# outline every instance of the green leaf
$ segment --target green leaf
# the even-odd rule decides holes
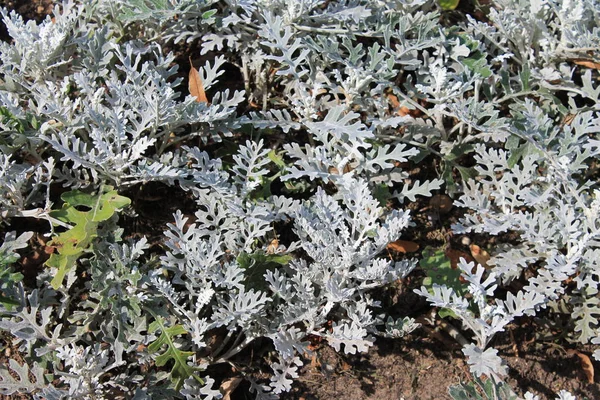
[[[449,317],[454,319],[458,319],[458,317],[456,313],[450,309],[446,308],[441,308],[438,312],[438,314],[441,318],[445,318]]]
[[[130,204],[130,199],[119,195],[111,186],[103,187],[102,193],[94,195],[75,190],[64,193],[61,197],[64,203],[61,209],[51,211],[49,215],[74,227],[55,236],[48,244],[56,249],[46,263],[47,266],[57,268],[57,272],[51,282],[52,288],[57,289],[61,286],[65,276],[76,264],[78,258],[90,249],[97,234],[99,223],[110,219],[116,211]],[[82,210],[84,208],[90,210]]]
[[[478,175],[478,173],[474,167],[469,167],[455,166],[459,173],[460,173],[462,181],[467,181],[467,180],[476,178]]]
[[[84,218],[89,219],[91,215],[91,220],[97,222],[110,219],[117,209],[120,209],[130,204],[131,200],[126,197],[118,195],[117,191],[107,186],[108,191],[100,196],[87,194],[77,190],[64,193],[61,197],[67,208],[85,207],[89,207],[91,214],[86,214]],[[82,215],[71,211],[73,216],[79,217]],[[77,221],[73,220],[70,222],[77,223]]]
[[[274,150],[270,150],[267,155],[268,157],[274,164],[283,169],[285,169],[287,165],[283,159],[283,157]]]
[[[531,75],[531,72],[528,65],[526,63],[524,66],[523,64],[523,68],[519,73],[519,77],[521,81],[523,91],[527,91],[531,89],[529,83]]]
[[[18,272],[14,272],[10,265],[18,260],[18,257],[11,254],[7,254],[3,252],[0,252],[0,291],[4,291],[4,289],[14,286],[24,278],[23,274]],[[17,300],[0,292],[0,303],[3,304],[6,309],[10,311],[12,307],[20,305],[20,301]]]
[[[256,268],[261,265],[268,264],[272,264],[287,265],[294,257],[290,254],[269,254],[259,251],[253,253],[248,253],[242,252],[236,259],[240,267],[244,269]]]
[[[454,179],[452,164],[454,163],[448,162],[444,162],[441,173],[441,177],[444,181],[446,186],[447,192],[452,195],[458,191],[458,188]]]
[[[392,196],[389,188],[390,187],[385,184],[380,184],[376,186],[375,187],[373,191],[373,196],[378,202],[381,207],[385,207]]]
[[[439,0],[439,4],[443,11],[453,10],[456,9],[460,2],[460,0]]]
[[[52,254],[46,263],[47,266],[50,267],[57,268],[57,273],[53,278],[51,282],[51,286],[56,290],[61,286],[64,279],[68,272],[75,266],[80,254],[68,256],[56,254]]]
[[[178,349],[174,341],[175,336],[179,335],[188,334],[182,325],[174,325],[169,327],[165,327],[162,317],[158,317],[155,321],[151,323],[148,329],[150,334],[160,329],[161,335],[147,347],[150,354],[164,351],[154,359],[158,367],[165,366],[169,361],[173,360],[173,365],[170,375],[171,380],[175,385],[175,389],[179,390],[186,379],[192,376],[202,384],[204,384],[203,380],[194,373],[200,369],[188,366],[187,359],[195,353],[191,351],[183,351]]]
[[[217,12],[217,10],[216,9],[212,9],[203,13],[201,17],[203,18],[201,19],[209,19],[214,16]]]
[[[510,95],[511,94],[515,92],[511,86],[510,81],[511,78],[509,73],[506,69],[502,69],[500,72],[501,80],[500,80],[502,87],[504,90],[506,95]]]
[[[97,230],[97,225],[88,221],[85,221],[77,225],[71,229],[56,236],[49,244],[54,247],[62,255],[68,256],[71,255],[78,255],[87,250],[96,234]]]
[[[58,235],[49,242],[49,245],[55,247],[55,251],[46,262],[47,267],[57,268],[57,272],[51,282],[51,286],[56,290],[61,286],[65,276],[76,264],[78,259],[91,245],[92,241],[96,236],[97,228],[97,224],[86,221],[69,230]]]
[[[453,161],[467,154],[472,152],[474,150],[474,146],[472,144],[468,143],[463,143],[453,146],[453,147],[449,154],[447,154],[444,158],[444,159],[449,161]]]
[[[510,155],[507,161],[509,168],[513,168],[517,164],[527,155],[532,154],[539,153],[539,151],[533,144],[529,143],[525,143],[511,151]]]
[[[432,153],[428,150],[421,149],[417,150],[420,151],[414,156],[413,156],[410,158],[412,163],[418,164],[431,154]]]
[[[239,254],[236,260],[241,268],[246,270],[245,275],[246,276],[244,281],[246,289],[264,290],[268,290],[268,283],[264,280],[264,275],[268,270],[273,271],[289,263],[294,257],[290,254],[268,254],[261,251],[256,252],[251,254],[243,252]]]
[[[507,400],[517,400],[518,397],[509,385],[504,382],[496,382],[493,378],[487,379],[484,383],[480,378],[474,377],[473,382],[465,383],[461,383],[455,386],[451,386],[448,390],[450,397],[455,400],[494,400],[498,399]]]
[[[480,53],[475,53],[480,55],[477,57],[471,57],[463,59],[462,62],[472,71],[478,74],[483,78],[487,78],[492,75],[492,71],[487,65],[487,61],[484,55]]]
[[[420,265],[428,277],[423,282],[423,284],[428,290],[432,288],[433,284],[445,285],[454,290],[457,294],[461,296],[467,293],[467,287],[460,282],[461,270],[452,268],[450,259],[445,254],[444,249],[435,249],[428,246],[423,251]]]

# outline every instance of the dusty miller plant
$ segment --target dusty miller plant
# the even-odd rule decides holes
[[[468,213],[452,228],[456,234],[517,232],[520,243],[495,249],[490,270],[462,261],[460,265],[471,299],[462,298],[445,285],[417,291],[435,305],[450,309],[475,336],[463,350],[474,374],[500,378],[507,370],[489,341],[515,318],[566,303],[573,317],[573,339],[598,344],[598,196],[594,173],[587,170],[598,156],[599,92],[593,71],[573,64],[573,60],[597,56],[599,8],[596,1],[496,1],[483,22],[467,16],[459,29],[443,27],[433,1],[226,1],[98,0],[86,2],[68,1],[56,5],[54,15],[37,24],[2,8],[1,14],[13,41],[0,43],[0,214],[9,231],[0,250],[1,328],[11,332],[28,363],[0,370],[0,391],[9,395],[21,390],[43,399],[76,398],[221,398],[219,377],[210,375],[210,366],[227,362],[247,379],[257,399],[275,398],[292,387],[311,339],[320,338],[337,350],[350,354],[367,351],[377,335],[401,338],[418,326],[411,318],[385,319],[369,291],[406,276],[416,265],[415,260],[391,261],[382,251],[412,223],[402,204],[445,188]],[[32,233],[12,233],[20,217],[48,220],[51,238],[73,228],[51,189],[59,184],[77,198],[80,189],[97,199],[108,184],[123,192],[156,181],[192,198],[197,209],[177,211],[163,233],[159,251],[144,238],[126,237],[119,221],[123,209],[87,228],[86,248],[70,259],[64,284],[52,287],[54,269],[43,269],[34,283],[22,281],[15,264]],[[199,73],[210,102],[197,101],[183,86],[175,56],[163,48],[184,42],[201,42]],[[243,362],[243,352],[258,341],[271,346],[261,357],[270,372],[268,380]],[[240,69],[245,91],[216,89],[228,63]],[[414,180],[404,166],[436,158],[439,177]],[[495,288],[519,277],[527,268],[534,274],[522,291],[495,298]],[[237,140],[228,157],[216,158],[206,144]],[[251,132],[250,140],[237,141],[238,134]],[[278,240],[280,227],[289,234]],[[464,166],[465,155],[475,162]]]

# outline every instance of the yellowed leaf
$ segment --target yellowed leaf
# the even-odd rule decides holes
[[[415,252],[419,249],[419,245],[415,242],[411,241],[400,240],[396,240],[396,241],[388,243],[387,248],[389,250],[398,252],[403,253],[408,253]]]
[[[488,264],[487,263],[490,259],[491,257],[487,251],[479,246],[475,244],[471,244],[469,247],[473,258],[477,263],[481,264],[484,268],[488,268]]]
[[[232,394],[242,381],[243,379],[240,377],[235,377],[226,380],[222,382],[220,386],[220,390],[223,395],[223,396],[222,400],[231,400],[231,396]]]
[[[190,57],[189,61],[191,67],[189,75],[189,91],[191,95],[195,97],[197,102],[201,102],[208,103],[208,100],[205,93],[203,83],[199,73],[193,65]]]

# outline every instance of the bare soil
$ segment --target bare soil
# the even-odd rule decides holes
[[[398,340],[379,339],[368,354],[345,356],[326,346],[318,350],[316,359],[308,360],[291,392],[281,398],[285,400],[345,399],[350,400],[425,400],[450,399],[447,387],[471,380],[468,365],[464,362],[464,357],[456,344],[452,345],[450,337],[439,340],[424,335],[426,331],[422,330],[411,336]],[[600,399],[600,386],[596,382],[588,384],[578,356],[568,354],[562,347],[553,344],[517,343],[508,341],[503,345],[496,345],[500,350],[500,354],[510,367],[510,375],[507,381],[521,397],[528,390],[543,399],[554,399],[561,389],[567,389],[579,399]]]

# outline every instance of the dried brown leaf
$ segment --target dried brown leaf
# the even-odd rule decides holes
[[[577,114],[567,114],[564,118],[562,122],[562,125],[570,125],[573,120],[575,119],[576,115]]]
[[[342,361],[341,366],[341,370],[344,372],[348,371],[352,368],[350,364],[344,361]]]
[[[575,59],[573,60],[572,60],[574,64],[582,66],[586,68],[600,70],[600,63],[592,60],[584,59]]]
[[[232,394],[242,381],[244,379],[240,377],[233,377],[222,382],[220,386],[220,390],[223,395],[223,396],[222,400],[231,400],[231,396]]]
[[[487,251],[479,246],[475,244],[471,244],[469,247],[473,258],[476,262],[480,264],[485,268],[489,268],[487,263],[490,259],[491,257]]]
[[[386,96],[392,107],[395,111],[395,114],[399,116],[404,116],[409,115],[411,110],[408,107],[404,106],[400,106],[400,103],[397,96],[393,95],[395,94],[388,93]]]
[[[317,353],[313,353],[311,357],[311,359],[310,366],[312,370],[317,371],[321,366],[321,364],[317,357]]]
[[[346,174],[350,172],[354,169],[351,164],[352,163],[346,163],[343,169],[343,174]],[[340,174],[339,170],[335,167],[329,167],[327,171],[331,174],[341,175]]]
[[[396,240],[396,241],[388,243],[387,248],[389,250],[398,252],[403,253],[408,253],[415,252],[419,249],[419,245],[415,242],[411,241],[400,240]]]
[[[462,251],[454,249],[449,248],[445,250],[445,252],[446,257],[450,260],[452,270],[453,269],[457,269],[460,258],[464,258],[467,263],[474,261],[472,257],[468,254]]]
[[[581,366],[586,377],[588,383],[594,383],[594,368],[593,364],[590,359],[587,355],[576,350],[571,349],[566,352],[570,355],[577,355],[580,360]]]
[[[197,102],[201,102],[208,103],[208,100],[205,93],[203,83],[199,73],[193,65],[191,59],[189,59],[191,67],[189,75],[189,91],[191,95],[195,97]]]
[[[274,238],[267,247],[266,249],[266,253],[268,254],[272,254],[276,253],[278,248],[279,248],[279,242],[277,238]]]

